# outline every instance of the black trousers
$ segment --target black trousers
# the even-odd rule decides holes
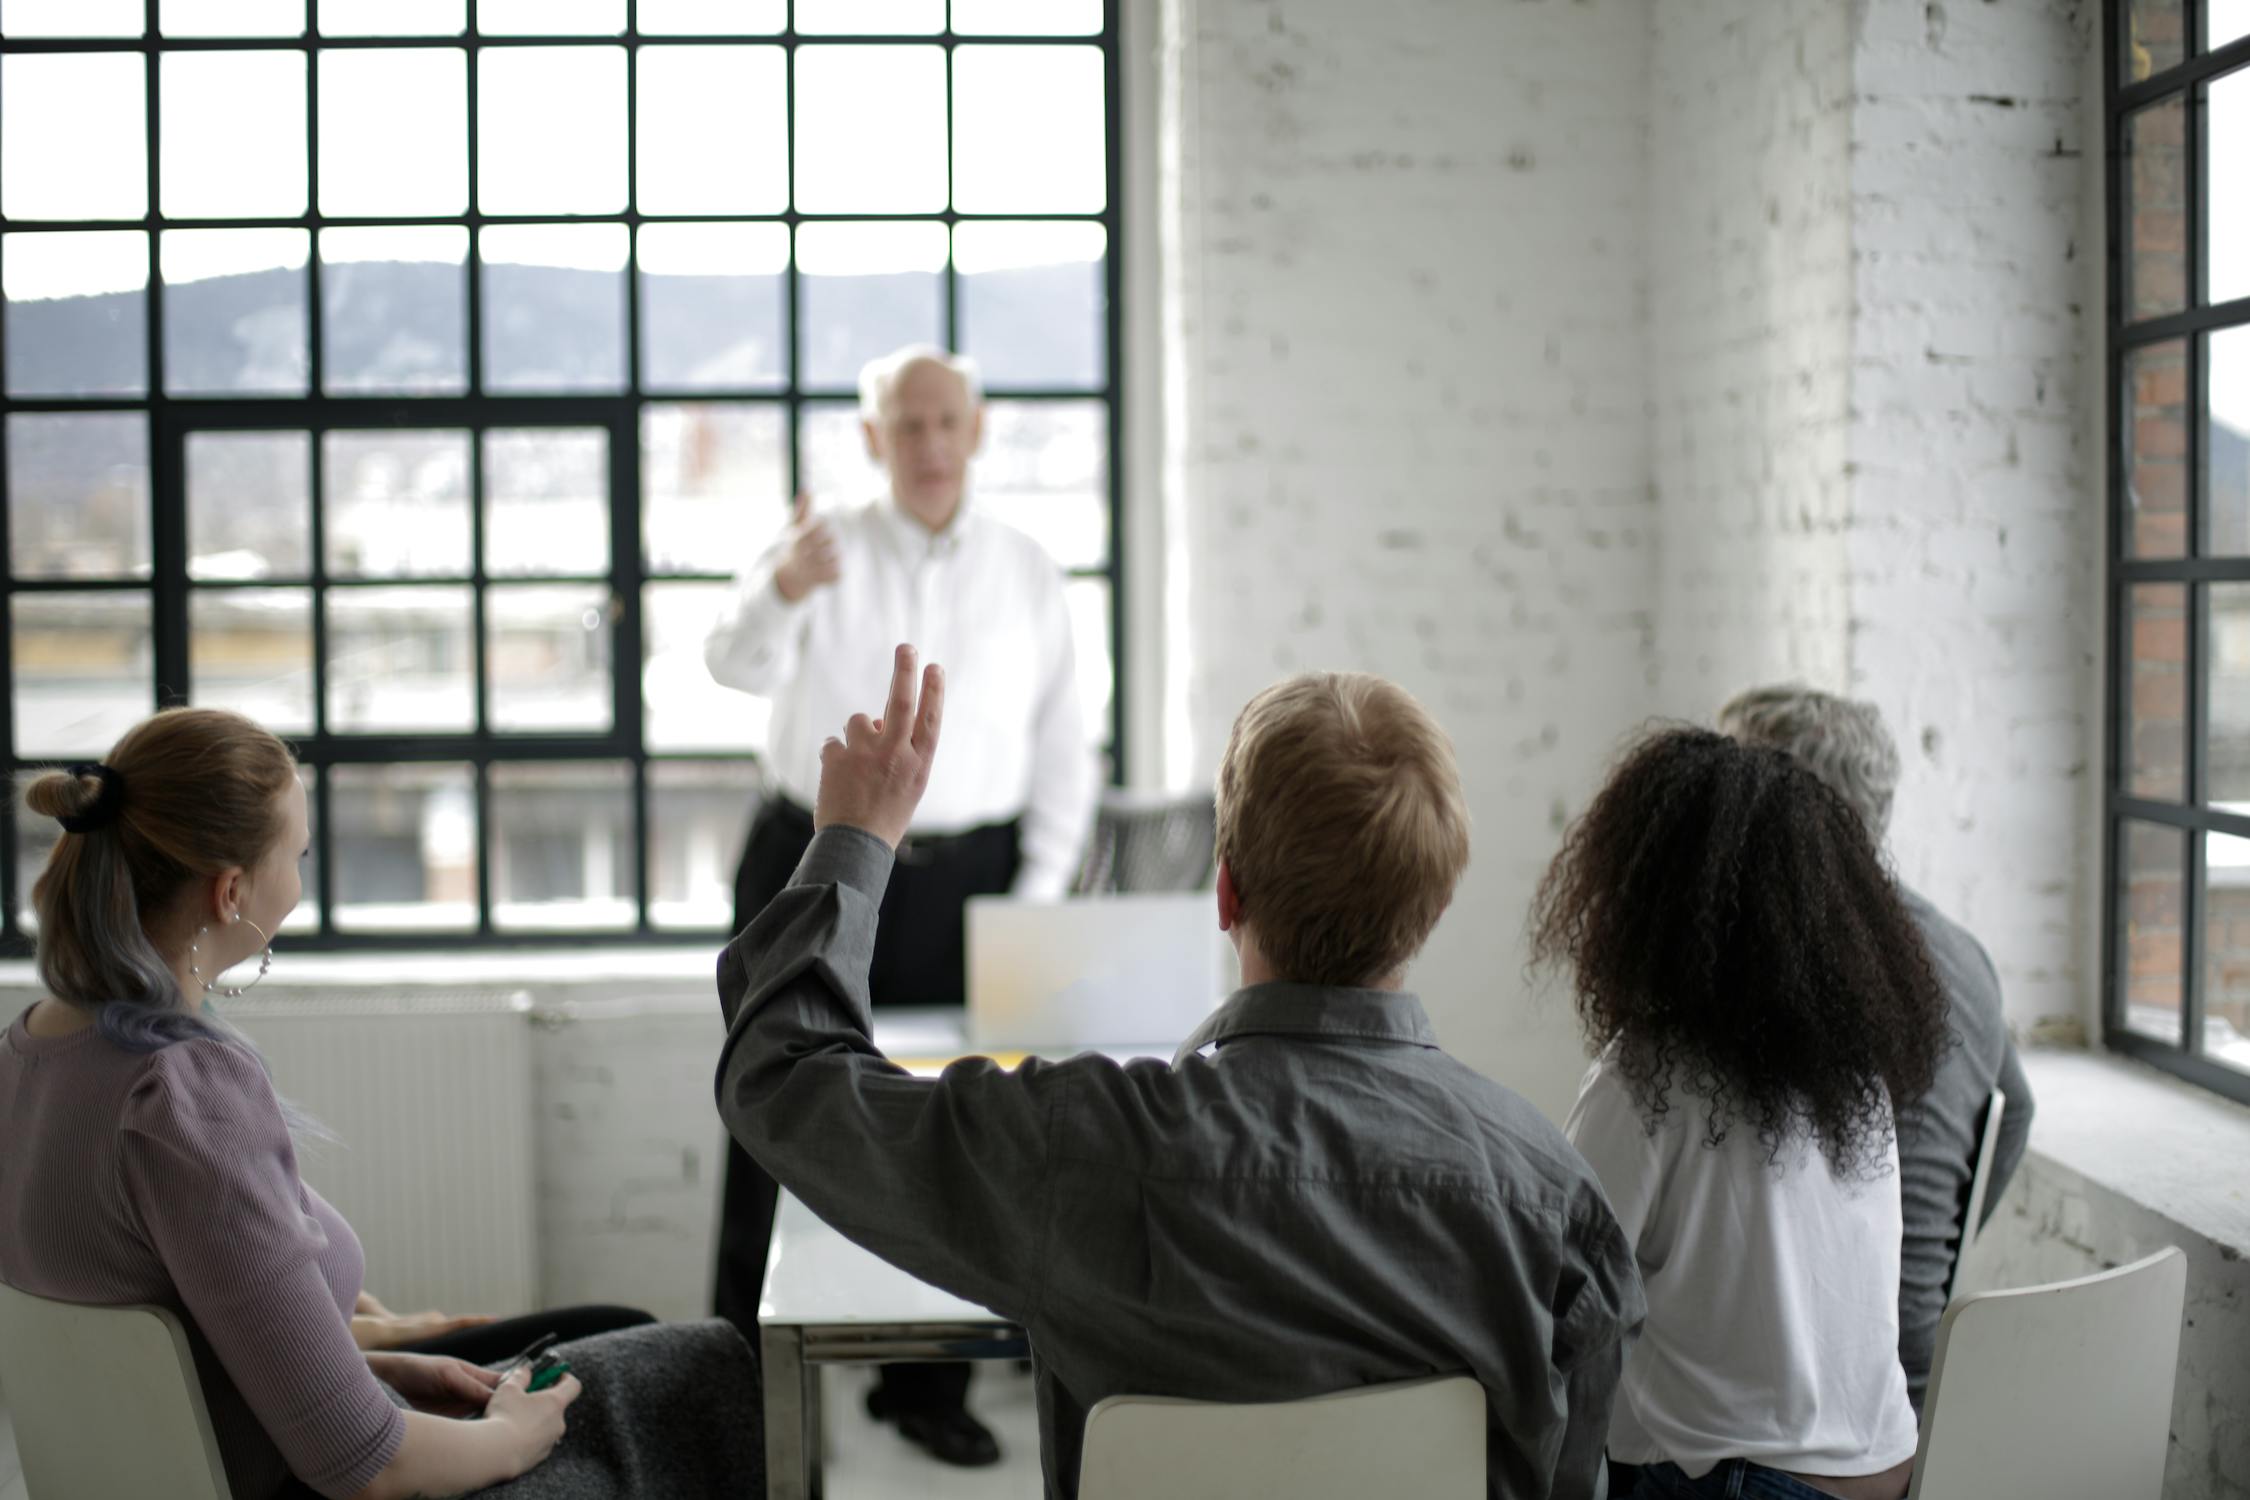
[[[610,1305],[586,1305],[547,1310],[448,1333],[402,1347],[405,1352],[450,1356],[478,1365],[495,1365],[514,1357],[524,1348],[550,1332],[562,1343],[657,1321],[646,1311]]]
[[[1012,821],[937,840],[909,839],[901,848],[881,905],[869,982],[874,1006],[963,1006],[966,992],[964,903],[973,895],[1005,893],[1012,885],[1020,865],[1020,827]],[[777,1200],[777,1184],[731,1139],[724,1182],[713,1305],[715,1314],[733,1322],[756,1348],[758,1303]],[[753,823],[735,883],[735,926],[738,933],[787,885],[814,834],[811,813],[784,798],[767,802]],[[883,1397],[891,1406],[940,1411],[961,1406],[971,1373],[967,1363],[888,1365],[882,1368]]]

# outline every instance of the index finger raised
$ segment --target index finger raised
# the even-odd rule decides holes
[[[885,726],[883,738],[893,740],[906,738],[910,732],[915,713],[915,700],[917,653],[911,644],[901,644],[895,652],[893,675],[883,722]]]

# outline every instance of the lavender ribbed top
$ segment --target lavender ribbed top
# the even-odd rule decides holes
[[[139,1055],[115,1048],[91,1028],[58,1038],[33,1037],[20,1015],[0,1040],[0,1282],[51,1299],[100,1305],[154,1302],[182,1311],[192,1330],[203,1385],[233,1492],[246,1500],[273,1495],[293,1474],[326,1496],[345,1497],[364,1487],[393,1457],[404,1438],[404,1422],[352,1341],[348,1320],[361,1287],[364,1263],[359,1241],[342,1217],[299,1179],[293,1145],[271,1085],[258,1060],[242,1046],[198,1038]]]

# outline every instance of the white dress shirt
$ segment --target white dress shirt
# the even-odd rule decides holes
[[[787,545],[787,528],[740,577],[706,643],[705,662],[717,682],[773,701],[767,763],[783,792],[809,809],[816,801],[820,746],[856,713],[881,714],[897,644],[907,642],[946,670],[946,704],[939,753],[910,832],[939,836],[1020,817],[1022,862],[1014,893],[1041,899],[1063,895],[1076,873],[1096,794],[1096,768],[1078,697],[1072,631],[1057,563],[1034,538],[963,503],[947,529],[933,534],[886,497],[827,516],[838,554],[838,579],[791,604],[781,597],[773,577]]]
[[[1839,1179],[1815,1145],[1800,1135],[1772,1163],[1755,1127],[1736,1120],[1721,1145],[1706,1146],[1708,1106],[1675,1086],[1670,1108],[1652,1131],[1614,1063],[1612,1048],[1588,1072],[1564,1130],[1596,1172],[1639,1263],[1647,1296],[1648,1318],[1626,1362],[1611,1423],[1610,1454],[1623,1463],[1672,1462],[1693,1478],[1734,1457],[1802,1475],[1847,1476],[1879,1473],[1915,1455],[1917,1428],[1897,1350],[1902,1197],[1895,1141],[1872,1178]]]

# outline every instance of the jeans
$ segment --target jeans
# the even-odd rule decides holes
[[[1689,1478],[1676,1465],[1662,1461],[1639,1468],[1612,1463],[1609,1500],[1835,1500],[1832,1496],[1782,1472],[1739,1459],[1723,1460],[1700,1478]]]

